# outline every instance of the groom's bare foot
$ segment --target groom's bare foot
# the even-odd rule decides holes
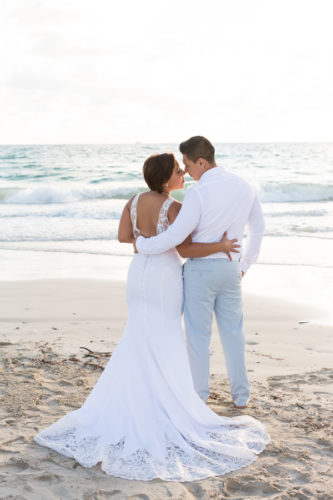
[[[246,404],[241,406],[237,405],[234,403],[235,407],[238,409],[244,409],[248,406],[249,400],[248,400]]]

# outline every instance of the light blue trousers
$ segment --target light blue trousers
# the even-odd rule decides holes
[[[223,348],[233,401],[236,405],[241,406],[245,405],[249,398],[249,385],[245,361],[245,339],[243,329],[243,321],[240,262],[236,261],[232,262],[226,259],[196,259],[188,259],[184,265],[184,314],[188,352],[195,389],[205,403],[209,396],[210,356],[210,343],[212,328],[213,311],[215,311],[216,319]]]

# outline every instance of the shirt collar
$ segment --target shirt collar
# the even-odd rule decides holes
[[[199,182],[204,182],[217,174],[222,172],[225,170],[224,167],[220,166],[215,166],[217,167],[212,167],[212,168],[203,173],[199,180]]]

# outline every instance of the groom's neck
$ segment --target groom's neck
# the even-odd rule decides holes
[[[204,171],[203,171],[202,175],[209,170],[210,170],[217,167],[217,164],[215,162],[212,164],[207,164]]]

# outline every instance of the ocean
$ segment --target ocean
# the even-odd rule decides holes
[[[119,277],[119,268],[123,278],[132,252],[131,245],[117,243],[117,227],[124,204],[134,193],[147,189],[141,174],[144,159],[154,153],[173,151],[181,164],[177,144],[136,144],[115,145],[0,145],[0,254],[3,260],[0,268],[2,279],[29,279],[49,277],[85,277],[93,275],[97,278]],[[313,274],[317,270],[333,273],[333,143],[272,143],[268,144],[215,144],[217,164],[244,177],[254,184],[262,202],[266,224],[266,233],[258,266],[282,266],[286,269],[307,268],[307,273]],[[184,191],[173,192],[176,198],[182,200],[184,193],[194,182],[187,176]],[[107,257],[120,257],[115,260],[103,260]],[[98,258],[91,267],[93,255]],[[118,262],[113,270],[110,262]]]

